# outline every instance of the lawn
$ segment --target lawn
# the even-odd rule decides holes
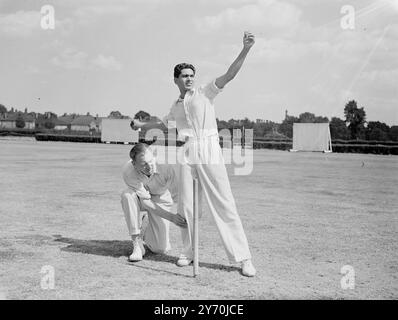
[[[254,150],[253,172],[249,175],[235,176],[232,166],[228,166],[232,188],[258,273],[255,278],[242,277],[237,266],[229,264],[210,214],[206,211],[200,223],[200,277],[192,278],[192,267],[180,268],[175,265],[180,246],[180,234],[177,227],[171,226],[172,250],[166,255],[149,254],[140,263],[131,263],[126,260],[132,249],[120,204],[120,192],[125,188],[120,173],[131,146],[57,142],[38,142],[29,138],[4,138],[0,141],[0,298],[7,299],[398,299],[398,190],[398,156],[354,154],[292,153],[268,149]],[[342,289],[342,266],[350,265],[355,273],[355,289]],[[47,289],[41,285],[49,266],[54,270],[54,289]]]

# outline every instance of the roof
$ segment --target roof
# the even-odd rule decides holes
[[[64,116],[58,117],[56,121],[55,122],[56,125],[69,125],[73,122],[74,118],[74,116],[70,115],[66,115],[68,116]]]
[[[7,113],[5,118],[0,119],[0,121],[16,121],[17,119],[20,115],[22,116],[24,121],[27,122],[35,122],[35,120],[36,120],[34,116],[30,114],[18,113]]]
[[[91,116],[78,116],[78,117],[74,119],[71,123],[73,125],[79,125],[83,126],[87,125],[87,126],[91,124],[93,122],[95,122],[95,118]]]

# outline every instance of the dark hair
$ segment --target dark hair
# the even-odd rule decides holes
[[[177,64],[174,68],[174,78],[178,78],[181,73],[182,70],[185,69],[191,69],[194,73],[195,75],[196,71],[195,68],[192,64],[184,63],[179,63],[181,64]]]
[[[145,152],[150,147],[147,144],[143,143],[137,143],[130,151],[130,157],[134,162],[135,160],[137,155],[138,155]]]

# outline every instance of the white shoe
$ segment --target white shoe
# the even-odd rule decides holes
[[[138,244],[141,250],[143,258],[145,256],[146,252],[143,241],[141,238],[138,240]]]
[[[190,265],[193,261],[191,258],[189,258],[186,256],[182,254],[179,258],[176,264],[178,264],[176,265],[182,267]]]
[[[143,255],[144,255],[142,251],[141,246],[139,241],[134,241],[134,249],[132,253],[129,257],[129,261],[134,262],[140,261],[143,260]]]
[[[251,259],[247,259],[247,260],[242,261],[241,265],[242,267],[242,274],[245,276],[250,277],[254,277],[256,273],[256,270],[251,261]]]

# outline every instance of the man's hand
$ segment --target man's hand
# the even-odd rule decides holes
[[[178,226],[178,227],[187,228],[187,223],[185,219],[186,218],[184,218],[178,214],[172,214],[171,217],[171,222],[172,222]]]
[[[243,42],[244,48],[250,49],[254,44],[255,42],[255,36],[251,33],[247,31],[245,31],[244,34]]]
[[[134,119],[132,120],[130,125],[133,130],[138,130],[140,128],[144,127],[147,123],[148,122],[139,121],[138,119]]]
[[[133,119],[130,123],[130,126],[132,130],[138,130],[139,128],[135,123]]]

